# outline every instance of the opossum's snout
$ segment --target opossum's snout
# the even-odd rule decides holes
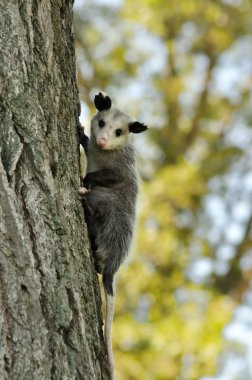
[[[104,138],[99,138],[97,141],[97,145],[102,148],[105,148],[107,145],[107,140]]]

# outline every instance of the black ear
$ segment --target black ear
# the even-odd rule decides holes
[[[145,131],[149,128],[146,125],[137,121],[134,122],[130,123],[129,124],[129,131],[133,133],[140,133]]]
[[[110,97],[106,95],[103,95],[100,91],[96,96],[95,94],[94,102],[96,109],[99,111],[107,110],[111,108],[112,103]]]

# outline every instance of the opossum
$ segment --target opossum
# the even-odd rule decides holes
[[[114,296],[115,292],[114,277],[129,251],[134,231],[137,195],[138,191],[138,176],[136,168],[134,150],[129,141],[129,134],[143,132],[147,129],[146,125],[137,121],[130,116],[112,106],[110,97],[100,92],[94,98],[95,107],[98,111],[92,120],[90,141],[81,128],[80,142],[85,150],[87,157],[87,173],[83,181],[83,187],[78,190],[83,199],[86,219],[92,251],[94,256],[96,269],[98,273],[102,274],[106,300],[105,338],[112,379],[114,378],[114,365],[112,345],[112,326],[114,311]]]

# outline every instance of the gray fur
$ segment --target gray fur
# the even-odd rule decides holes
[[[128,253],[134,232],[136,203],[138,188],[138,179],[135,162],[134,150],[129,140],[130,132],[138,133],[148,129],[145,125],[136,121],[130,116],[119,110],[112,107],[110,98],[100,93],[95,96],[95,104],[99,111],[93,118],[91,124],[91,138],[88,145],[86,137],[83,133],[81,139],[87,154],[87,174],[82,184],[91,191],[85,193],[85,210],[89,233],[97,271],[103,275],[103,280],[106,292],[113,295],[113,278]],[[119,129],[120,135],[116,136]]]
[[[99,112],[93,117],[91,125],[91,138],[89,143],[82,128],[80,140],[87,154],[87,174],[83,181],[84,188],[80,189],[80,193],[84,195],[85,216],[88,228],[90,240],[97,271],[102,274],[104,287],[106,295],[106,308],[105,337],[112,378],[114,371],[112,344],[112,336],[111,332],[114,306],[114,276],[127,255],[131,245],[135,224],[136,204],[138,189],[138,177],[135,162],[134,150],[129,141],[130,132],[139,133],[147,129],[145,125],[136,121],[128,115],[112,107],[110,98],[100,93],[95,96],[95,104]]]
[[[104,169],[112,169],[119,181],[110,187],[96,186],[86,194],[86,202],[91,211],[90,227],[95,237],[95,243],[97,247],[95,254],[95,259],[100,273],[107,272],[113,275],[116,273],[127,254],[129,250],[134,230],[136,201],[138,188],[137,174],[135,166],[135,160],[133,147],[128,144],[121,150],[105,151],[97,147],[93,139],[91,138],[88,155],[88,173],[91,167],[97,171]]]

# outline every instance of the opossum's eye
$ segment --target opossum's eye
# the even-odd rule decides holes
[[[104,127],[105,126],[105,122],[103,120],[99,120],[98,124],[100,128]]]
[[[115,131],[116,137],[117,137],[121,136],[122,132],[122,129],[118,129]]]

